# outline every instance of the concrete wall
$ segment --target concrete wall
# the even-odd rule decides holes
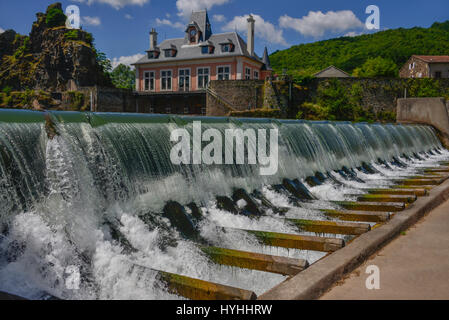
[[[83,88],[79,91],[84,92],[86,101],[90,99],[90,92],[92,92],[93,106],[91,111],[99,112],[143,113],[172,114],[177,114],[200,115],[205,114],[206,100],[206,92],[200,92],[160,94],[156,93],[150,94],[137,94],[130,90],[109,88],[93,87],[91,88]]]
[[[206,113],[206,92],[192,92],[190,93],[166,94],[140,94],[135,96],[137,103],[133,112],[144,113],[171,114],[202,115]]]
[[[445,146],[449,148],[449,118],[448,107],[449,105],[444,98],[411,98],[407,99],[398,99],[397,108],[397,123],[415,123],[431,125],[439,131],[440,138]]]

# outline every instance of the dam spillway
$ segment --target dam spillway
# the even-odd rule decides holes
[[[198,287],[215,283],[218,291],[241,297],[232,288],[246,289],[241,298],[252,298],[246,292],[261,294],[333,251],[337,250],[354,237],[389,219],[390,215],[400,211],[441,181],[441,174],[430,170],[449,158],[449,152],[443,148],[434,129],[429,126],[281,120],[187,117],[182,116],[0,110],[0,290],[33,299],[41,299],[50,296],[66,299],[158,299],[201,298],[201,294],[190,296],[174,284],[178,276],[188,277]],[[259,164],[226,164],[222,165],[188,164],[174,165],[169,157],[174,143],[169,139],[173,130],[183,128],[193,134],[194,122],[200,122],[203,130],[216,129],[226,138],[225,131],[231,129],[278,130],[278,170],[274,175],[261,176]],[[246,151],[253,147],[250,141],[245,140]]]

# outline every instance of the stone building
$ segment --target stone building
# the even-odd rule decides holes
[[[413,55],[407,62],[400,70],[399,74],[401,78],[449,78],[449,56],[433,56]]]

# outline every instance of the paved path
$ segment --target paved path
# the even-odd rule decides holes
[[[339,283],[320,299],[345,300],[375,300],[380,299],[391,300],[442,299],[449,300],[449,201],[433,211],[415,226],[389,244],[363,265],[357,269],[347,278]],[[369,265],[377,265],[380,270],[380,290],[367,290],[365,283],[368,276],[365,272]]]

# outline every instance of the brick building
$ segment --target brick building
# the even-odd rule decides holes
[[[449,56],[433,56],[413,55],[407,62],[400,70],[399,74],[401,78],[449,78]]]
[[[266,47],[262,59],[254,51],[254,43],[255,21],[251,15],[248,19],[248,43],[244,41],[237,32],[213,34],[207,11],[193,12],[184,32],[184,37],[176,39],[169,39],[158,44],[156,29],[152,29],[150,33],[150,46],[147,55],[134,64],[136,69],[136,90],[139,94],[178,93],[198,92],[205,91],[210,80],[263,80],[272,73]]]

